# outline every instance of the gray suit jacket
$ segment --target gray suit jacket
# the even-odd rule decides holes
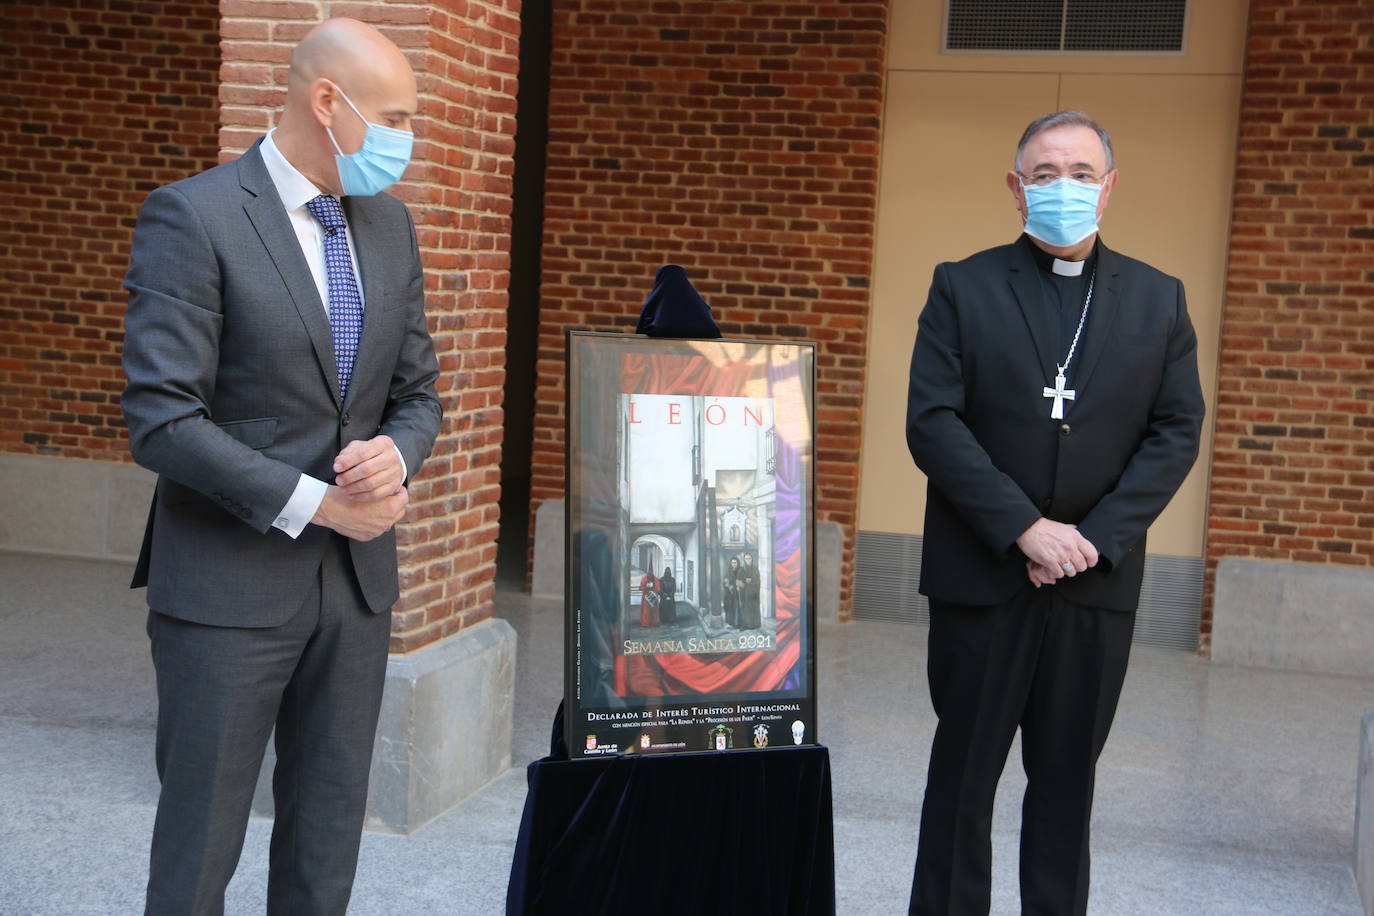
[[[135,460],[160,475],[133,587],[147,584],[150,609],[199,623],[252,627],[277,626],[294,614],[316,575],[331,531],[309,524],[296,541],[271,525],[304,473],[332,483],[332,459],[347,442],[386,434],[395,441],[412,476],[428,455],[440,427],[441,409],[435,390],[438,367],[425,319],[422,271],[413,225],[404,204],[386,195],[344,198],[365,298],[364,325],[346,403],[341,403],[328,316],[257,145],[239,159],[151,192],[140,211],[125,286],[129,294],[123,361],[128,380],[122,401]],[[387,611],[399,596],[394,530],[368,543],[348,541],[357,578],[371,611]]]

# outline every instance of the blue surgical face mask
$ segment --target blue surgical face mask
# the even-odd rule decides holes
[[[1027,210],[1026,233],[1052,246],[1069,247],[1085,239],[1098,230],[1097,208],[1103,186],[1063,177],[1044,186],[1023,185]]]
[[[336,86],[340,96],[367,126],[361,149],[351,154],[344,154],[330,128],[325,128],[337,151],[336,164],[343,194],[353,196],[373,196],[398,181],[410,161],[413,144],[413,133],[369,122],[343,92]]]

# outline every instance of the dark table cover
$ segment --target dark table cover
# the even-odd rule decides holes
[[[795,916],[835,913],[831,781],[827,747],[814,747],[663,756],[629,756],[577,761],[542,758],[527,767],[529,789],[518,836],[507,896],[507,916],[546,914],[636,914],[712,916],[739,913]]]

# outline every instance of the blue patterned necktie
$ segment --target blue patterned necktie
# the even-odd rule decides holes
[[[346,223],[340,202],[331,195],[320,195],[306,203],[306,207],[325,229],[324,249],[327,277],[328,309],[342,401],[346,396],[362,327],[363,309],[345,229]]]

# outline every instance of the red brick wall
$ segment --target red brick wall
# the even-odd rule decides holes
[[[0,7],[0,240],[0,451],[129,461],[118,398],[124,383],[119,360],[125,295],[120,287],[138,207],[150,189],[235,157],[270,126],[282,101],[289,51],[308,27],[332,14],[374,21],[406,50],[419,76],[421,103],[415,163],[395,193],[412,207],[426,264],[427,305],[443,372],[440,383],[447,417],[433,457],[411,489],[412,508],[401,529],[403,596],[393,623],[393,650],[408,651],[491,615],[497,519],[513,139],[519,26],[518,0],[463,3],[325,3],[300,0],[234,0],[132,4],[110,0],[48,0]]]
[[[1374,565],[1374,255],[1374,5],[1346,0],[1252,0],[1226,299],[1224,309],[1206,554],[1208,572],[1202,629],[1205,642],[1211,632],[1211,601],[1216,564],[1225,555],[1361,566]]]
[[[417,73],[420,95],[414,159],[403,182],[390,191],[411,206],[426,269],[426,306],[441,368],[439,387],[445,410],[444,426],[431,458],[410,488],[411,506],[399,530],[403,595],[393,617],[392,651],[405,653],[491,616],[494,587],[509,249],[511,183],[519,29],[519,0],[430,3],[377,2],[337,3],[223,0],[223,143],[226,159],[236,155],[270,126],[281,104],[290,50],[307,28],[329,16],[352,16],[377,26],[405,51]]]
[[[118,399],[124,383],[120,362],[125,294],[121,288],[137,209],[148,190],[213,165],[217,154],[218,7],[215,0],[135,4],[93,0],[49,0],[0,4],[0,206],[0,452],[130,461]]]
[[[554,14],[531,513],[542,500],[564,496],[564,329],[571,326],[631,331],[658,266],[679,263],[711,307],[725,335],[815,341],[818,345],[817,451],[818,519],[839,522],[845,533],[841,606],[849,605],[859,468],[858,461],[875,219],[887,8],[885,3],[777,4],[586,0],[555,6]]]

